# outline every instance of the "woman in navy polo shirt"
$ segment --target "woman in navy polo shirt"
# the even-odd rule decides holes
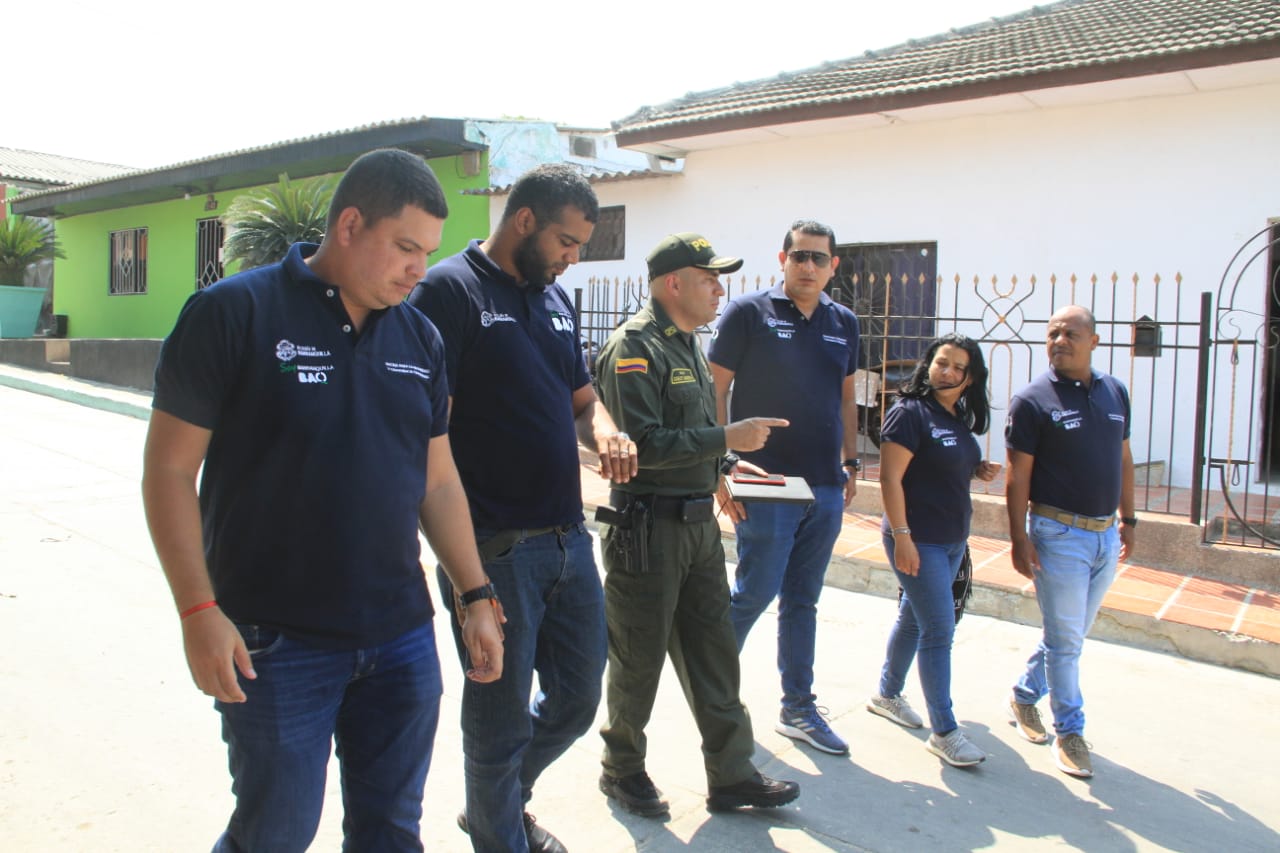
[[[904,591],[889,640],[878,691],[866,708],[903,726],[919,728],[923,722],[901,694],[913,657],[917,660],[932,731],[925,748],[953,766],[974,766],[985,759],[985,753],[969,741],[956,725],[950,694],[951,648],[955,625],[952,585],[965,551],[972,511],[968,484],[973,477],[991,481],[1001,465],[982,460],[976,436],[988,431],[987,367],[976,343],[963,335],[950,333],[933,340],[883,422],[880,478],[884,511],[882,530],[886,553]]]

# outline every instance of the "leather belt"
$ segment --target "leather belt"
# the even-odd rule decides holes
[[[715,503],[712,495],[666,496],[633,494],[615,489],[610,492],[610,504],[615,508],[621,509],[633,502],[643,503],[654,518],[689,523],[703,522],[714,518]]]
[[[487,562],[509,551],[517,542],[552,533],[562,536],[566,535],[579,525],[575,523],[568,525],[538,528],[512,529],[500,530],[490,537],[478,543],[478,551],[482,562]]]
[[[1030,512],[1072,527],[1093,532],[1102,532],[1114,526],[1115,520],[1114,516],[1096,517],[1072,513],[1062,509],[1041,503],[1031,503]]]

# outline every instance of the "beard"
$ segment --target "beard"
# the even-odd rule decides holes
[[[524,281],[535,286],[546,287],[555,282],[555,276],[552,270],[553,266],[539,253],[537,245],[537,231],[523,239],[515,251],[514,262],[517,270]]]

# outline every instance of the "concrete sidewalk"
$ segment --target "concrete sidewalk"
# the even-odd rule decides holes
[[[795,805],[773,812],[710,816],[702,806],[705,790],[697,738],[675,678],[666,673],[650,731],[650,772],[672,802],[672,819],[660,823],[613,811],[596,789],[600,740],[591,732],[546,773],[536,790],[531,811],[573,851],[889,851],[1006,849],[1269,851],[1280,849],[1280,721],[1280,680],[1108,643],[1088,642],[1084,680],[1098,775],[1091,781],[1071,779],[1054,769],[1048,748],[1020,741],[1006,722],[1002,705],[1011,681],[1039,633],[1029,627],[970,614],[958,627],[953,698],[962,726],[991,757],[973,771],[948,768],[923,750],[924,732],[904,730],[865,712],[863,703],[875,684],[894,607],[890,599],[828,588],[820,609],[817,688],[835,726],[853,745],[848,759],[822,755],[772,732],[779,689],[773,665],[773,613],[762,618],[743,653],[743,698],[755,717],[758,764],[769,774],[800,781],[804,792]],[[182,657],[178,625],[143,524],[139,495],[142,420],[0,387],[0,641],[8,652],[0,665],[0,832],[6,851],[207,850],[230,811],[229,779],[215,711],[191,683]],[[423,840],[427,850],[469,850],[452,821],[461,803],[461,757],[457,724],[461,683],[443,615],[436,620],[447,690],[424,807]],[[316,851],[340,847],[341,804],[334,774]],[[906,693],[918,709],[925,707],[913,675]]]

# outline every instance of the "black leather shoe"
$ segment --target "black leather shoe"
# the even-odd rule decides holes
[[[606,796],[615,801],[625,810],[641,816],[654,817],[669,814],[669,806],[645,771],[640,772],[622,777],[617,777],[604,773],[599,780],[599,788]]]
[[[526,811],[522,814],[528,847],[531,853],[567,853],[567,848],[557,839],[543,828],[536,824],[536,818]],[[462,831],[469,834],[469,828],[466,812],[460,812],[457,817],[457,824]]]
[[[535,817],[526,811],[523,816],[525,830],[530,853],[567,853],[567,849],[558,839],[543,828],[537,825]]]
[[[799,796],[800,791],[798,783],[775,780],[756,772],[745,780],[732,785],[711,787],[707,799],[707,808],[712,811],[725,811],[743,807],[770,808],[782,806],[793,801]]]

